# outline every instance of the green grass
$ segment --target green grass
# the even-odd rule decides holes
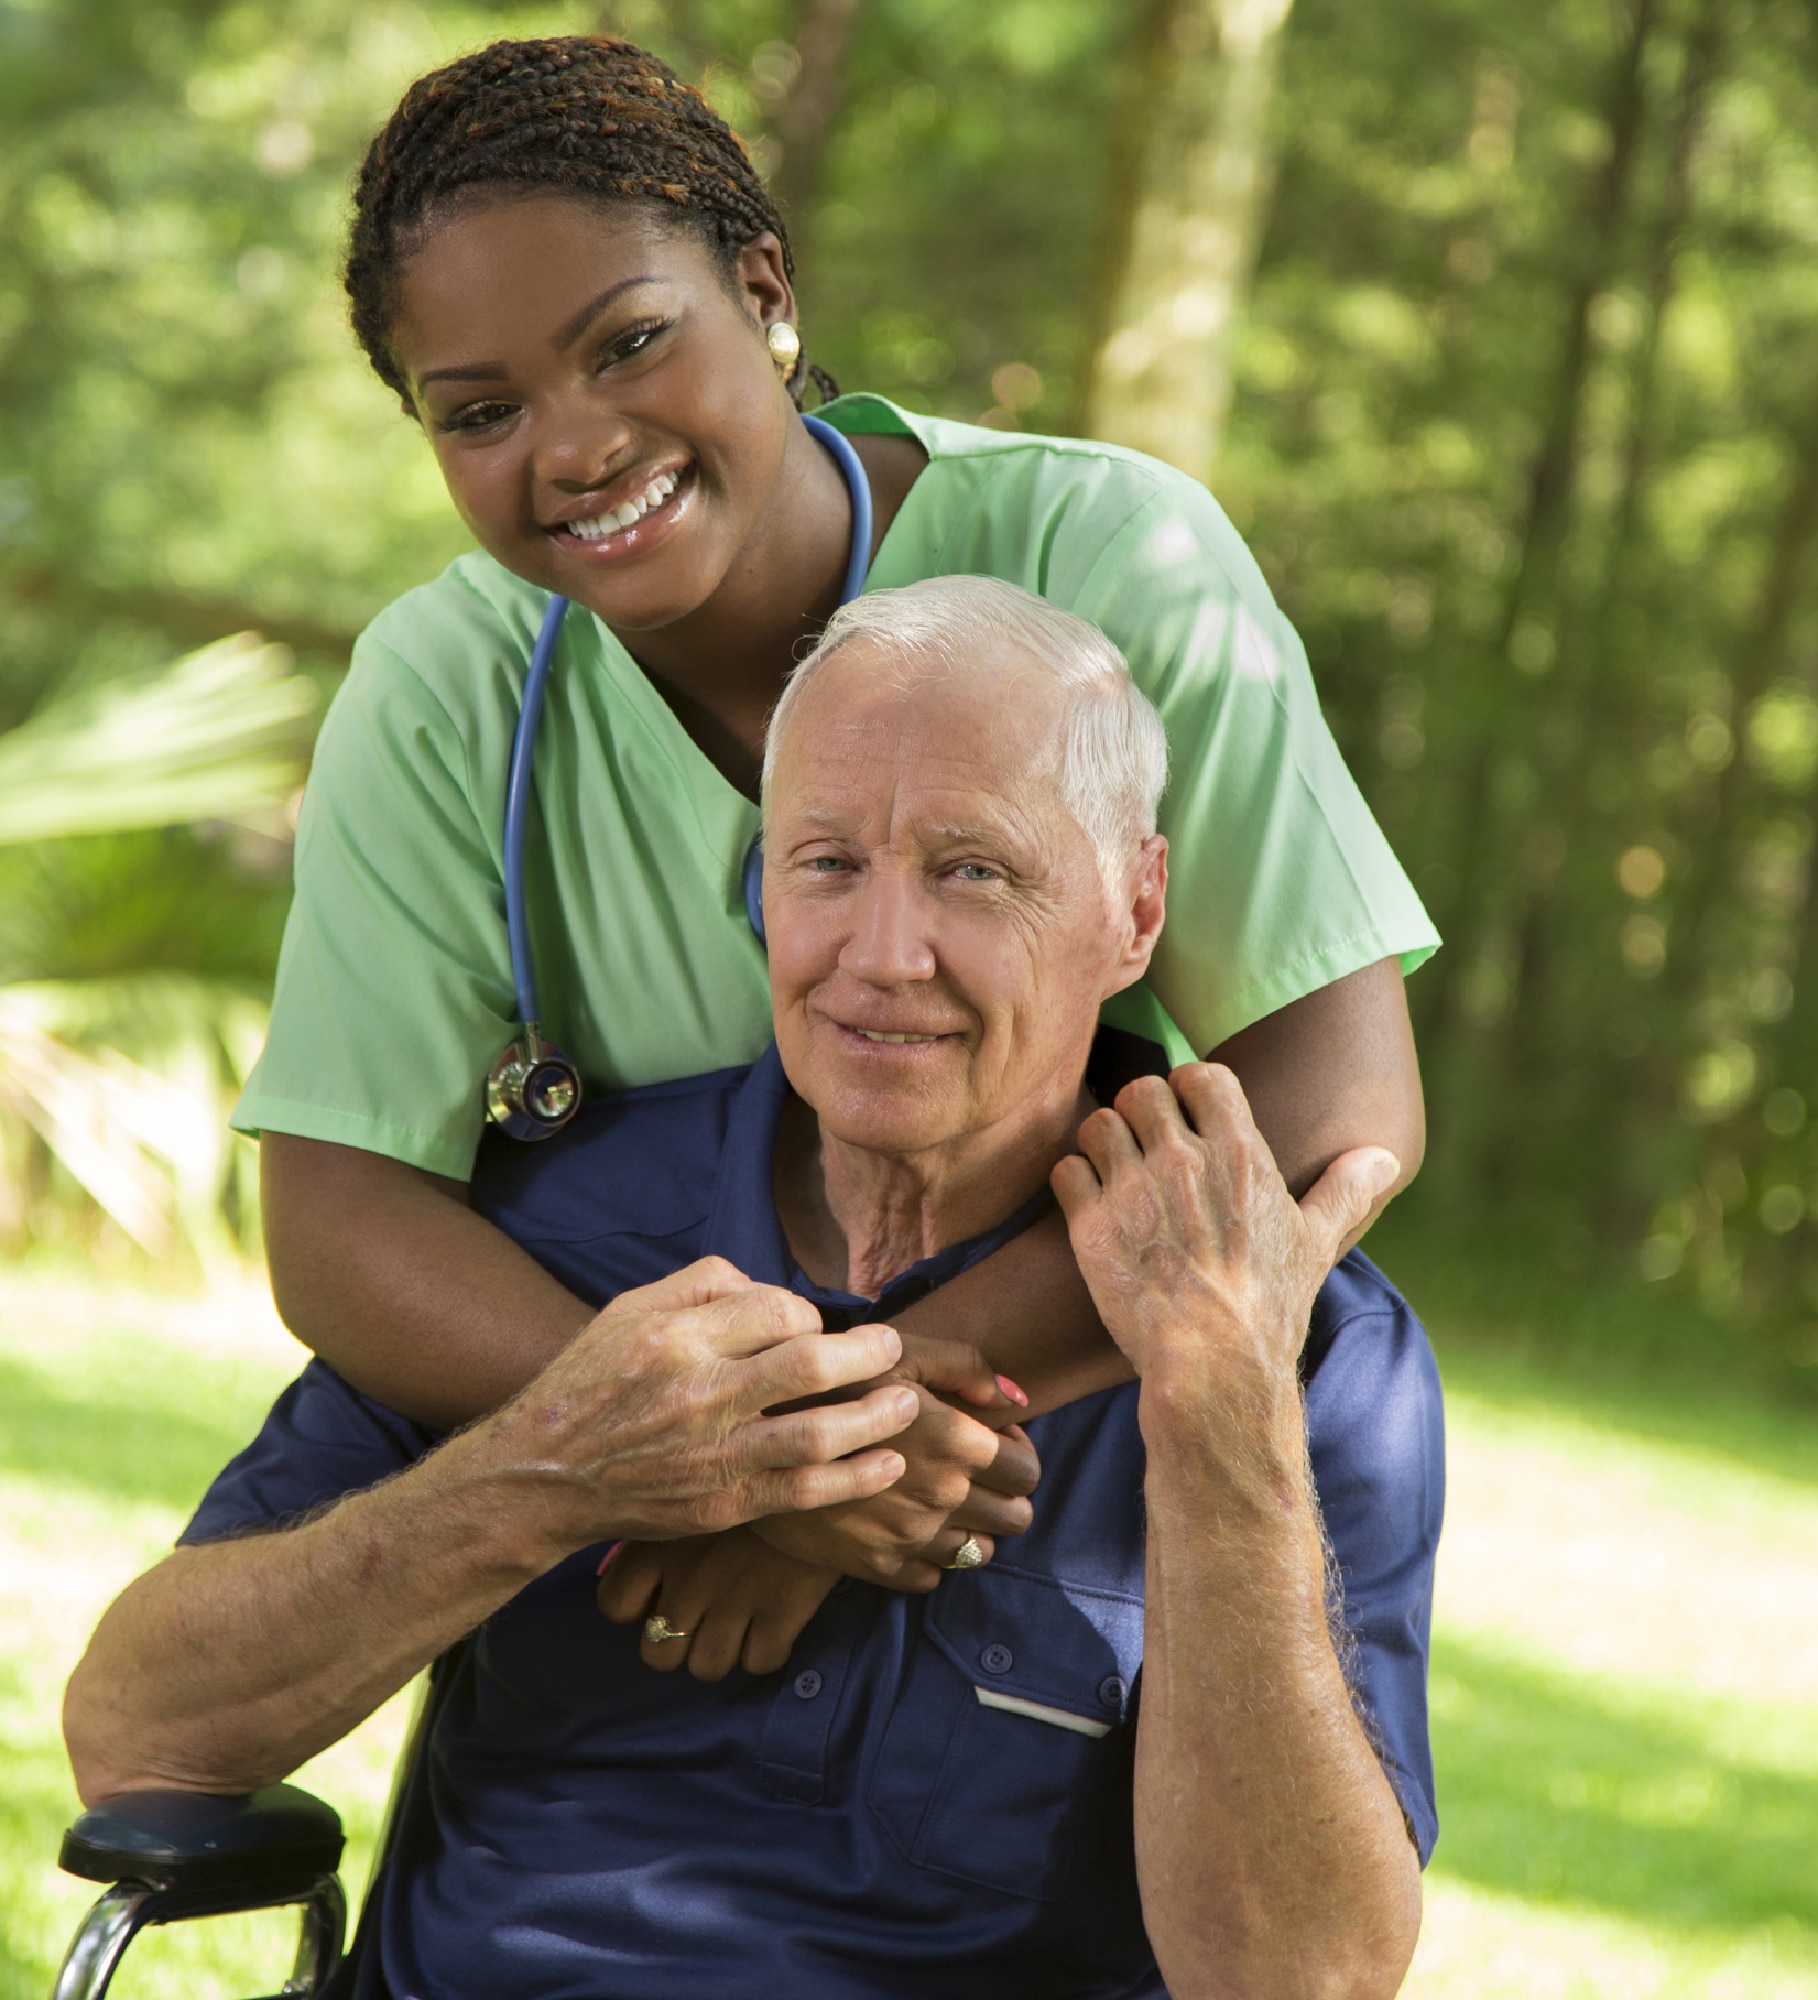
[[[1818,1421],[1803,1402],[1746,1385],[1668,1334],[1666,1362],[1649,1367],[1620,1338],[1586,1351],[1594,1327],[1653,1309],[1651,1294],[1605,1302],[1580,1291],[1547,1314],[1544,1292],[1426,1288],[1406,1245],[1382,1259],[1428,1309],[1448,1386],[1452,1484],[1431,1683],[1443,1837],[1427,1880],[1428,1922],[1407,1994],[1421,2000],[1818,2000]],[[111,1593],[168,1546],[209,1477],[244,1440],[297,1359],[244,1288],[199,1304],[128,1291],[104,1292],[0,1273],[0,2000],[41,2000],[89,1890],[54,1870],[56,1838],[75,1806],[55,1727],[57,1691]],[[274,1990],[288,1962],[294,1920],[272,1916],[182,1927],[145,1940],[114,1989],[123,2000],[200,2000]],[[303,1774],[349,1822],[349,1890],[361,1884],[402,1718],[396,1705]]]
[[[0,1274],[0,2000],[44,2000],[75,1924],[96,1891],[55,1869],[58,1837],[77,1807],[56,1728],[59,1691],[99,1613],[116,1590],[168,1548],[214,1472],[247,1441],[275,1391],[295,1371],[294,1353],[248,1293],[205,1306],[124,1291],[87,1294],[72,1286]],[[271,1913],[182,1926],[150,1934],[133,1949],[111,1992],[120,2000],[191,2000],[274,1991],[288,1972],[297,1927],[294,1914]],[[402,1716],[397,1703],[300,1775],[340,1809],[351,1839],[343,1878],[356,1893],[364,1878]]]

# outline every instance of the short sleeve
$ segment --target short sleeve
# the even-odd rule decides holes
[[[1431,1348],[1417,1319],[1374,1267],[1354,1251],[1329,1279],[1314,1321],[1337,1302],[1341,1320],[1307,1389],[1310,1463],[1342,1591],[1344,1623],[1356,1650],[1349,1666],[1358,1701],[1425,1863],[1437,1839],[1438,1825],[1428,1723],[1427,1676],[1435,1563],[1444,1505],[1444,1439],[1441,1388]]]
[[[218,1474],[179,1540],[182,1545],[195,1545],[292,1522],[351,1493],[363,1491],[409,1466],[435,1443],[432,1433],[361,1395],[321,1361],[313,1361],[278,1398],[256,1438]]]
[[[321,732],[298,830],[295,897],[280,956],[268,1043],[233,1117],[236,1129],[251,1134],[272,1130],[363,1148],[454,1178],[466,1178],[482,1125],[482,1080],[516,1031],[499,859],[476,814],[462,734],[428,685],[381,637],[367,632]]]
[[[1164,720],[1170,745],[1170,778],[1160,824],[1170,843],[1169,919],[1148,976],[1159,1000],[1202,1055],[1254,1021],[1361,968],[1393,955],[1410,971],[1438,947],[1437,933],[1348,771],[1322,715],[1303,647],[1216,502],[1193,482],[1157,471],[1158,487],[1102,548],[1070,597],[1071,608],[1098,625],[1120,648]]]

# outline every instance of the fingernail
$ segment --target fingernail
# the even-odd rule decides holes
[[[912,1421],[919,1412],[920,1405],[918,1398],[913,1390],[904,1388],[899,1390],[894,1397],[894,1411],[904,1423]]]
[[[1373,1190],[1378,1193],[1386,1189],[1399,1177],[1400,1161],[1391,1154],[1383,1153],[1375,1163],[1372,1169]]]
[[[623,1540],[612,1542],[605,1552],[600,1561],[596,1572],[596,1577],[604,1574],[623,1545]]]
[[[1019,1407],[1027,1407],[1029,1398],[1017,1383],[1001,1373],[995,1376],[997,1385],[1005,1397]]]

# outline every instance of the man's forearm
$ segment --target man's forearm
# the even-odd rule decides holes
[[[68,1688],[64,1726],[79,1792],[85,1801],[145,1787],[237,1792],[275,1781],[345,1734],[450,1645],[521,1589],[544,1564],[504,1534],[501,1488],[470,1437],[457,1439],[405,1475],[343,1501],[317,1519],[294,1529],[180,1549],[122,1594],[106,1614]]]
[[[1260,1391],[1240,1410],[1225,1380],[1214,1395],[1183,1394],[1159,1372],[1145,1382],[1141,1419],[1149,1458],[1145,1649],[1135,1788],[1137,1862],[1147,1928],[1175,2000],[1214,1995],[1328,1995],[1367,2000],[1397,1992],[1419,1931],[1418,1864],[1395,1796],[1355,1714],[1327,1626],[1324,1558],[1294,1391]]]

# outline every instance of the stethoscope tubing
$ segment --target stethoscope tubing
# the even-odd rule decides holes
[[[519,1018],[526,1026],[541,1021],[530,949],[525,891],[524,846],[537,735],[546,687],[570,600],[558,595],[550,599],[532,653],[514,735],[508,774],[504,831],[503,874],[510,961]],[[837,462],[847,484],[852,516],[851,542],[841,597],[842,606],[861,594],[870,565],[874,518],[870,486],[858,456],[844,436],[820,418],[804,413],[802,421]],[[755,931],[762,938],[761,903],[756,900],[752,868],[747,867],[745,885],[747,908]]]

